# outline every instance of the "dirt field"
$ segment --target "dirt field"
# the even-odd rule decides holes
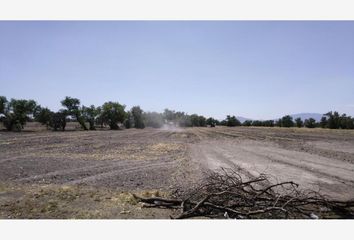
[[[251,128],[238,127],[234,128],[219,127],[215,128],[197,128],[181,129],[177,131],[153,129],[132,129],[120,131],[72,131],[62,132],[40,131],[16,133],[0,131],[0,218],[169,218],[171,210],[144,208],[133,199],[131,192],[147,196],[166,196],[176,187],[190,186],[200,178],[205,170],[223,167],[237,167],[245,177],[262,173],[272,174],[278,180],[292,180],[299,183],[304,188],[318,189],[331,198],[345,200],[354,198],[354,131],[318,129]]]

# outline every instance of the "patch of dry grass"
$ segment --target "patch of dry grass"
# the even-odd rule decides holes
[[[159,155],[162,154],[168,154],[172,152],[177,151],[181,149],[181,144],[171,143],[156,143],[158,144],[149,145],[147,149],[147,151],[153,154]]]
[[[143,208],[141,203],[138,203],[131,193],[127,192],[121,192],[104,189],[99,190],[91,187],[75,186],[41,185],[28,185],[24,186],[0,184],[0,218],[41,219],[86,219],[117,218],[154,218],[157,214],[164,218],[168,217],[168,213],[151,209]],[[158,196],[168,196],[168,194],[155,190],[137,192],[135,193],[147,197]]]

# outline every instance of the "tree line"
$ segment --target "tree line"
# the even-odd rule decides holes
[[[233,127],[237,126],[292,127],[302,127],[313,128],[318,127],[336,129],[354,129],[354,118],[345,114],[340,114],[332,111],[325,114],[319,122],[312,118],[307,119],[303,122],[300,117],[293,120],[292,116],[287,115],[275,121],[271,120],[262,121],[258,120],[247,120],[242,123],[234,116],[227,115],[225,119],[220,121],[211,117],[207,118],[201,115],[195,114],[190,115],[184,112],[165,109],[163,113],[151,112],[145,112],[138,106],[133,106],[130,110],[126,110],[126,106],[117,102],[107,101],[101,106],[97,106],[92,105],[88,106],[81,105],[80,100],[76,98],[66,97],[60,102],[63,108],[55,112],[46,107],[42,107],[33,100],[17,99],[11,99],[9,102],[6,97],[0,95],[0,120],[8,131],[21,131],[27,121],[36,121],[55,131],[59,130],[64,131],[66,127],[67,122],[72,121],[78,122],[83,130],[94,130],[98,127],[102,128],[108,126],[113,130],[124,128],[137,128],[141,129],[147,127],[159,128],[166,124],[170,124],[182,127],[214,127],[218,125]]]
[[[302,128],[300,127],[313,128],[319,128],[342,129],[354,129],[354,118],[345,114],[340,114],[334,110],[334,112],[330,111],[322,116],[322,117],[318,123],[314,118],[305,119],[304,121],[300,118],[293,119],[289,114],[277,120],[268,120],[264,121],[254,120],[247,120],[241,125],[246,126],[254,126],[275,127],[273,126],[282,127],[295,127]]]
[[[93,106],[95,105],[86,106],[82,105],[79,99],[66,96],[61,102],[63,108],[55,112],[46,107],[43,107],[33,100],[15,99],[7,100],[6,96],[0,96],[0,120],[8,131],[22,131],[27,121],[36,121],[55,131],[65,131],[67,122],[72,121],[78,122],[83,130],[94,130],[98,127],[102,128],[107,126],[113,130],[124,128],[137,128],[141,129],[147,127],[161,128],[165,123],[186,127],[200,126],[203,127],[208,125],[215,126],[218,122],[214,119],[195,114],[189,115],[183,112],[177,112],[166,108],[163,113],[151,112],[145,112],[138,106],[133,106],[130,110],[126,110],[126,106],[117,102],[107,101],[101,106]]]

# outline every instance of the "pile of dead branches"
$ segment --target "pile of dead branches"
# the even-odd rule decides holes
[[[220,171],[209,173],[200,185],[189,191],[182,193],[177,192],[171,199],[161,198],[145,198],[134,195],[138,201],[143,202],[145,207],[174,208],[178,214],[170,218],[181,219],[196,217],[221,218],[242,219],[299,219],[310,218],[314,219],[321,218],[354,218],[353,211],[354,201],[341,202],[328,200],[327,198],[314,191],[306,191],[300,190],[299,185],[291,181],[275,183],[271,181],[271,177],[263,174],[257,177],[249,178],[244,181],[240,174],[231,169],[223,169]]]

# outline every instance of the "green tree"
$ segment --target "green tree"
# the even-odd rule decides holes
[[[192,120],[191,116],[187,115],[183,115],[178,121],[179,126],[182,127],[191,127],[193,126],[192,121]]]
[[[328,122],[326,117],[324,116],[323,116],[320,121],[320,126],[321,128],[325,128],[328,127]]]
[[[73,98],[66,96],[64,100],[61,101],[62,106],[66,107],[66,108],[68,115],[73,116],[79,123],[84,130],[88,130],[88,128],[87,128],[83,117],[82,116],[82,112],[80,108],[80,100],[76,98]]]
[[[227,123],[226,119],[222,120],[220,122],[221,127],[222,126],[226,126],[227,124]]]
[[[192,126],[190,116],[184,113],[185,112],[178,111],[176,112],[175,113],[175,120],[178,126],[183,127],[190,127]]]
[[[350,116],[345,115],[347,114],[342,114],[339,118],[339,128],[344,129],[353,129],[353,118]]]
[[[207,123],[206,122],[206,118],[205,117],[200,115],[199,117],[198,115],[199,126],[204,127],[206,127]]]
[[[298,128],[299,128],[303,127],[304,123],[300,117],[299,117],[295,119],[295,123]]]
[[[57,129],[62,129],[60,130],[65,131],[66,124],[66,120],[67,114],[64,109],[61,111],[55,113],[51,113],[51,117],[49,122],[49,126],[55,131],[59,130]]]
[[[308,128],[315,128],[316,126],[316,120],[313,118],[309,118],[310,119],[306,119],[304,122],[304,126]]]
[[[97,116],[95,120],[96,125],[98,125],[102,128],[103,128],[105,123],[104,122],[103,116],[102,113],[102,107],[100,106],[99,105],[96,109],[97,113]]]
[[[5,96],[0,96],[0,123],[3,122],[4,122],[5,118],[5,109],[6,107],[8,102]]]
[[[4,96],[0,96],[0,114],[4,114],[5,112],[6,105],[8,102],[6,97]]]
[[[164,119],[166,119],[168,121],[172,121],[176,119],[175,112],[176,111],[170,110],[166,108],[163,113]]]
[[[34,115],[33,113],[35,121],[40,122],[43,126],[44,124],[47,128],[49,127],[52,116],[53,113],[47,108],[43,108],[39,105],[36,109]]]
[[[347,120],[346,125],[347,125],[347,129],[354,129],[354,118],[351,117],[347,117],[346,122]]]
[[[347,129],[347,118],[348,118],[346,114],[341,114],[343,115],[339,116],[338,125],[339,123],[339,128],[342,129]]]
[[[226,120],[226,126],[232,127],[237,126],[241,126],[241,122],[234,116],[227,115]]]
[[[293,127],[294,125],[294,123],[291,116],[289,115],[285,115],[287,116],[282,117],[281,122],[281,126],[284,127]]]
[[[333,129],[338,129],[340,127],[339,120],[340,120],[339,113],[335,111],[336,112],[329,111],[331,112],[329,112],[323,115],[327,116],[327,124],[328,128]]]
[[[126,118],[125,105],[121,105],[120,103],[116,102],[111,102],[111,101],[103,104],[102,109],[102,113],[103,122],[111,127],[110,128],[110,129],[115,130],[119,129],[119,123],[123,123]]]
[[[252,120],[252,126],[262,126],[262,122],[258,120],[254,120],[253,122]]]
[[[197,127],[201,126],[199,124],[199,116],[197,114],[193,114],[190,116],[191,124],[193,127]]]
[[[251,126],[252,124],[252,120],[245,120],[242,124],[242,126]]]
[[[274,120],[265,120],[267,121],[263,121],[263,126],[268,127],[274,127]]]
[[[215,127],[217,123],[217,120],[213,119],[215,118],[210,117],[206,120],[206,124],[210,126],[211,127]]]
[[[6,98],[1,99],[3,107],[2,105],[1,109],[4,116],[3,122],[6,129],[10,131],[13,130],[21,131],[26,123],[29,119],[29,115],[33,114],[37,104],[34,100],[26,100],[22,99],[18,100],[17,99],[13,99],[9,102],[6,101]]]
[[[124,125],[126,129],[129,129],[133,127],[134,125],[134,119],[131,112],[129,110],[126,114],[126,118],[124,122]]]
[[[146,128],[145,127],[143,116],[143,110],[139,107],[141,106],[134,106],[133,108],[132,106],[131,113],[134,120],[134,127],[140,129]]]
[[[199,126],[199,120],[197,120],[197,114],[189,115],[188,115],[183,112],[177,111],[177,112],[173,110],[165,109],[163,113],[162,112],[163,119],[167,122],[172,122],[175,124],[176,124],[181,127],[186,127]],[[192,122],[193,119],[193,124]]]
[[[250,125],[254,126],[269,127],[274,127],[274,121],[272,120],[267,120],[263,121],[259,120],[249,121],[251,120],[246,120],[243,125],[246,126],[250,126]]]
[[[89,107],[83,106],[81,112],[82,112],[82,116],[83,120],[88,122],[89,124],[89,129],[91,130],[95,130],[95,122],[96,118],[99,114],[99,112],[97,108],[93,105],[92,105]]]

